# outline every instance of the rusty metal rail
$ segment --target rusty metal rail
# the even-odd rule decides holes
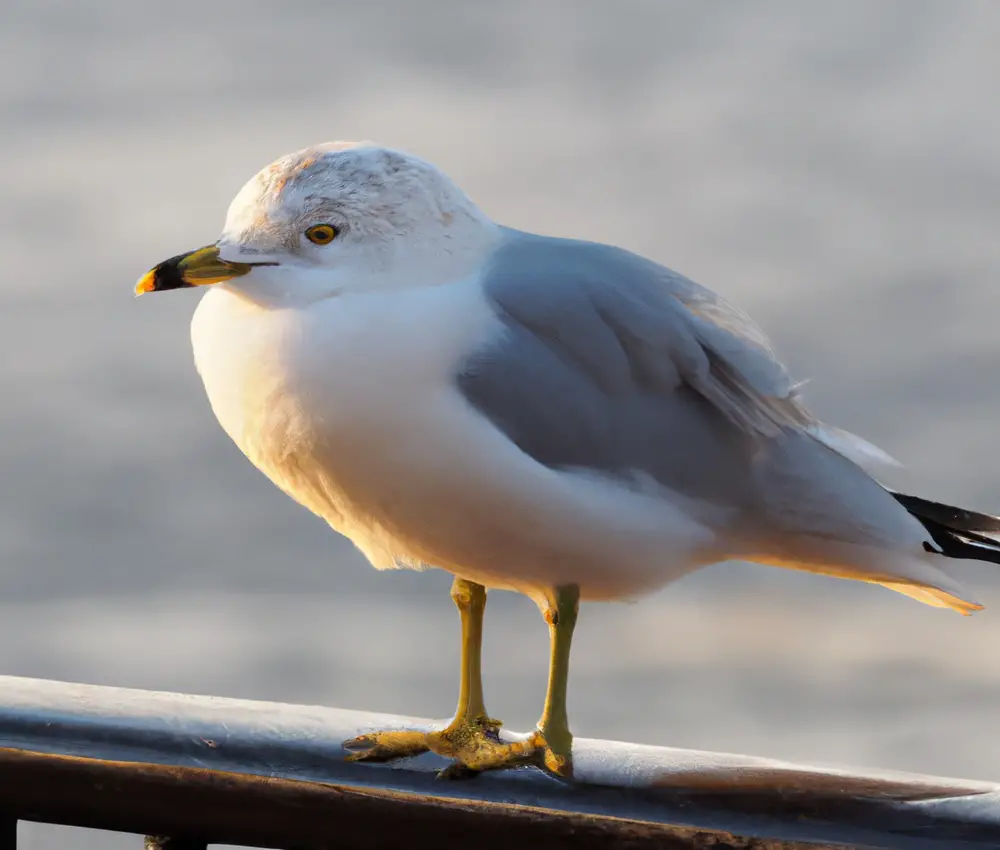
[[[19,819],[146,834],[146,847],[161,850],[199,850],[209,843],[282,848],[370,848],[424,845],[436,849],[547,848],[754,848],[760,850],[831,847],[969,850],[1000,847],[1000,785],[894,773],[811,768],[758,758],[580,739],[574,744],[575,781],[562,783],[532,768],[445,782],[434,777],[443,762],[431,754],[391,766],[345,762],[342,741],[379,727],[428,728],[430,721],[333,709],[131,690],[0,676],[0,850],[14,850]]]

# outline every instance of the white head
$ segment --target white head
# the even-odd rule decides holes
[[[498,239],[497,228],[449,178],[431,164],[412,155],[366,143],[337,142],[318,145],[279,158],[248,181],[232,201],[220,239],[212,246],[169,259],[145,275],[136,287],[137,293],[222,282],[256,300],[284,303],[306,303],[347,292],[438,283],[463,277],[479,264]]]

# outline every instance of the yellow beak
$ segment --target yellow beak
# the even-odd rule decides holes
[[[213,245],[173,257],[160,263],[141,277],[135,287],[135,294],[140,295],[151,292],[213,284],[247,274],[253,268],[252,264],[226,262],[220,258],[218,248]]]

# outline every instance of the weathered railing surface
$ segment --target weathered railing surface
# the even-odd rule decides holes
[[[18,819],[146,834],[146,847],[196,850],[212,842],[278,848],[372,848],[427,845],[435,850],[509,848],[757,848],[866,847],[953,850],[1000,847],[1000,785],[897,774],[808,768],[764,759],[580,739],[574,745],[575,782],[560,782],[532,768],[445,782],[434,777],[443,762],[432,754],[391,766],[346,762],[342,741],[376,728],[428,726],[427,721],[331,709],[0,677],[0,850],[13,849]]]

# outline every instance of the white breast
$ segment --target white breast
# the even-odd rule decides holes
[[[195,361],[217,419],[244,454],[283,490],[366,549],[359,526],[372,523],[357,503],[370,498],[383,502],[393,497],[390,491],[371,495],[370,487],[390,488],[391,475],[400,471],[384,468],[394,446],[420,439],[413,426],[434,399],[453,392],[454,369],[464,356],[501,329],[474,281],[444,286],[346,295],[295,308],[266,309],[225,285],[214,286],[203,298],[191,323]],[[373,560],[385,561],[390,555],[373,556]],[[403,556],[394,550],[392,561]]]

